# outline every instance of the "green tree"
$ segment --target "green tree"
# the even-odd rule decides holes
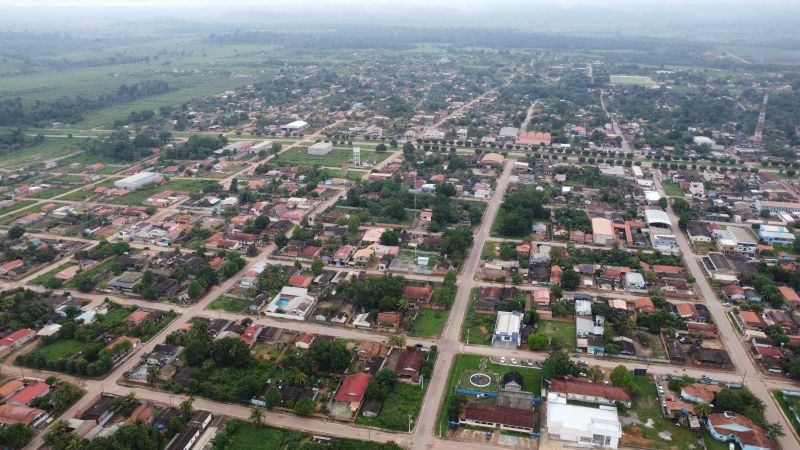
[[[204,293],[204,289],[201,283],[197,280],[193,280],[189,285],[187,289],[187,293],[190,298],[195,299],[199,297]]]
[[[295,404],[294,409],[295,414],[302,416],[306,416],[311,415],[314,411],[315,404],[311,398],[303,398]]]
[[[389,345],[396,348],[405,348],[406,342],[406,336],[404,335],[391,335],[388,339]]]
[[[356,215],[353,215],[349,218],[348,223],[348,231],[352,234],[354,234],[358,232],[359,228],[361,225],[361,221],[360,217]]]
[[[593,366],[589,368],[586,371],[588,379],[596,383],[603,381],[604,377],[603,370],[598,366]]]
[[[542,365],[542,378],[547,379],[562,377],[569,375],[577,376],[580,372],[578,366],[570,360],[569,356],[566,353],[559,351],[547,358]]]
[[[281,394],[279,390],[275,386],[271,386],[265,394],[265,401],[267,409],[272,409],[280,403],[281,399]]]
[[[263,411],[259,406],[254,406],[251,408],[250,419],[251,423],[257,428],[261,428],[262,424],[263,415]]]
[[[764,208],[759,212],[759,216],[765,219],[768,219],[771,215],[771,213],[769,209],[768,208]]]
[[[536,351],[544,350],[548,346],[549,340],[548,336],[544,333],[540,332],[528,336],[528,345],[529,349]]]
[[[633,384],[633,376],[632,372],[622,365],[617,365],[612,371],[610,375],[610,379],[613,385],[616,386],[630,388]]]
[[[9,229],[7,233],[7,237],[12,240],[14,240],[21,237],[25,234],[26,230],[25,228],[21,226],[16,225],[9,228]]]
[[[312,263],[311,266],[312,273],[316,276],[322,274],[324,265],[321,259],[316,258]]]
[[[384,231],[380,237],[380,244],[390,246],[395,246],[399,245],[399,238],[398,234],[395,230],[391,229],[386,229],[388,230]]]
[[[0,428],[0,446],[1,446],[11,449],[20,449],[26,446],[33,437],[34,433],[32,429],[21,423],[17,423]]]

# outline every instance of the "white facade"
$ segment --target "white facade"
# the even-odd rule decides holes
[[[309,127],[308,123],[304,121],[298,120],[299,121],[294,121],[288,124],[281,126],[281,131],[287,133],[295,132],[300,131]]]
[[[598,245],[609,245],[613,244],[614,236],[612,222],[608,219],[596,217],[591,219],[594,243]]]
[[[608,448],[618,448],[619,440],[622,436],[622,427],[615,407],[602,405],[598,408],[587,407],[567,404],[565,397],[550,393],[547,402],[547,432],[550,439],[572,443],[585,446],[600,446]]]
[[[308,155],[326,155],[333,150],[333,144],[330,142],[318,142],[308,147],[307,152]]]
[[[507,348],[518,348],[521,344],[521,327],[523,316],[522,312],[514,311],[510,312],[504,311],[498,311],[494,333],[492,337],[492,345],[496,347]]]
[[[651,242],[654,249],[660,251],[664,253],[681,253],[678,245],[677,239],[674,235],[670,234],[651,234]]]
[[[117,181],[114,184],[117,189],[125,189],[131,191],[136,190],[148,184],[152,183],[160,177],[159,173],[149,172],[139,172],[135,174]]]

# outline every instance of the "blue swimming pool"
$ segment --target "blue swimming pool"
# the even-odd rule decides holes
[[[282,308],[287,306],[290,302],[290,300],[286,299],[280,299],[276,302],[276,306]]]

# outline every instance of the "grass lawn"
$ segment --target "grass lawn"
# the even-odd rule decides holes
[[[474,310],[474,304],[477,298],[478,290],[474,289],[471,295],[471,298],[464,322],[462,326],[461,340],[468,344],[481,345],[490,345],[492,333],[496,319],[496,315],[490,314],[477,314]]]
[[[193,180],[181,179],[168,182],[160,186],[149,186],[132,192],[128,194],[114,199],[111,203],[123,205],[141,205],[146,199],[155,194],[168,190],[172,190],[181,193],[192,194],[190,193],[200,192],[205,185],[210,184],[215,182],[208,180]]]
[[[523,377],[523,389],[527,391],[533,392],[536,397],[540,396],[541,388],[541,370],[537,369],[518,366],[510,366],[491,363],[486,357],[478,355],[470,355],[460,354],[455,356],[451,373],[449,375],[442,408],[439,412],[437,423],[437,427],[433,432],[438,435],[440,431],[444,432],[447,428],[447,407],[455,396],[460,395],[472,399],[474,397],[463,394],[456,394],[455,391],[462,379],[462,374],[472,372],[483,371],[497,374],[501,377],[512,370],[519,372]],[[486,365],[481,369],[482,361]],[[471,386],[463,386],[467,388],[471,388]]]
[[[11,169],[15,169],[24,166],[34,164],[40,164],[52,159],[68,155],[79,151],[80,139],[56,138],[45,138],[44,142],[38,145],[30,146],[18,151],[5,154],[0,161],[0,167]]]
[[[79,277],[84,275],[93,277],[99,274],[111,269],[115,262],[115,257],[106,261],[102,262],[87,270],[81,272],[72,279],[64,283],[64,287],[69,289],[73,289],[77,288],[77,280]]]
[[[334,178],[345,178],[349,180],[356,181],[360,180],[368,172],[364,171],[351,169],[348,169],[346,178],[340,169],[325,168],[323,171],[327,177]]]
[[[790,396],[786,396],[780,391],[772,391],[772,394],[783,411],[786,416],[788,417],[791,424],[794,428],[795,432],[800,433],[800,420],[798,420],[798,416],[800,416],[800,397]],[[789,434],[789,430],[785,431]]]
[[[250,301],[243,299],[222,295],[213,301],[207,308],[213,310],[222,309],[228,312],[239,313],[249,306]]]
[[[92,190],[83,191],[85,190],[77,190],[59,198],[60,200],[71,201],[82,201],[87,199],[95,195],[95,192]]]
[[[76,189],[77,189],[77,186],[54,186],[49,188],[42,190],[31,195],[32,198],[46,199],[50,199]]]
[[[637,393],[634,397],[633,407],[629,410],[620,412],[622,416],[630,416],[632,412],[637,415],[639,424],[624,426],[623,444],[667,450],[689,450],[703,447],[698,441],[698,434],[688,428],[675,426],[673,420],[663,416],[659,405],[656,386],[649,377],[634,377],[635,390]],[[671,440],[667,441],[658,436],[660,432],[667,432],[671,434]],[[653,421],[651,427],[645,426],[649,419]],[[714,441],[708,435],[705,441]]]
[[[0,209],[0,215],[4,215],[27,207],[36,203],[35,201],[31,200],[22,200],[1,208]]]
[[[549,335],[558,335],[565,344],[565,348],[570,351],[574,349],[576,345],[576,326],[574,322],[563,322],[543,320],[539,324],[538,330]]]
[[[272,162],[277,164],[278,162],[283,163],[307,165],[317,164],[321,166],[338,167],[353,159],[352,148],[347,149],[335,147],[326,155],[307,155],[307,145],[302,145],[286,151],[275,157]],[[362,147],[361,152],[361,159],[362,163],[367,161],[380,162],[389,156],[390,152],[379,153],[371,150],[367,150]]]
[[[663,182],[662,187],[664,191],[667,196],[683,197],[684,195],[683,191],[678,183],[670,182]]]
[[[612,84],[631,85],[638,85],[645,86],[650,84],[652,80],[651,81],[650,77],[644,76],[620,75],[611,75],[610,80]]]
[[[36,350],[36,351],[44,353],[49,361],[55,361],[62,358],[67,358],[81,350],[85,344],[84,342],[71,339],[58,339],[52,343],[40,345]]]
[[[62,264],[44,274],[41,275],[35,278],[31,281],[31,284],[40,285],[44,285],[57,274],[61,271],[76,264],[72,262],[68,262],[63,264]]]
[[[443,329],[449,314],[449,311],[445,310],[421,309],[415,323],[414,328],[409,335],[413,337],[439,337]]]
[[[228,423],[225,433],[230,435],[229,439],[222,445],[213,447],[222,450],[279,450],[291,448],[305,448],[310,445],[315,448],[312,442],[312,435],[306,433],[283,428],[275,428],[265,424],[259,427],[250,422],[236,419],[232,419]],[[362,450],[384,448],[377,443],[357,440],[332,438],[330,447],[342,450]]]
[[[356,420],[356,424],[371,426],[404,432],[408,431],[408,419],[409,414],[415,422],[412,426],[416,424],[416,420],[425,391],[422,387],[415,385],[404,383],[397,383],[395,387],[383,402],[378,414],[376,417],[367,417],[359,416]]]

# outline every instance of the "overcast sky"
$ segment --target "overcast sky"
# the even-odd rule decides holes
[[[268,29],[276,25],[285,27],[300,23],[308,24],[343,25],[350,23],[378,23],[394,25],[494,27],[510,27],[540,31],[590,32],[595,31],[640,35],[668,33],[683,37],[705,33],[716,27],[715,32],[765,37],[777,33],[797,35],[800,12],[800,0],[221,0],[1,0],[0,26],[5,30],[66,31],[98,30],[105,27],[108,32],[120,32],[119,23],[204,23],[219,28]]]

